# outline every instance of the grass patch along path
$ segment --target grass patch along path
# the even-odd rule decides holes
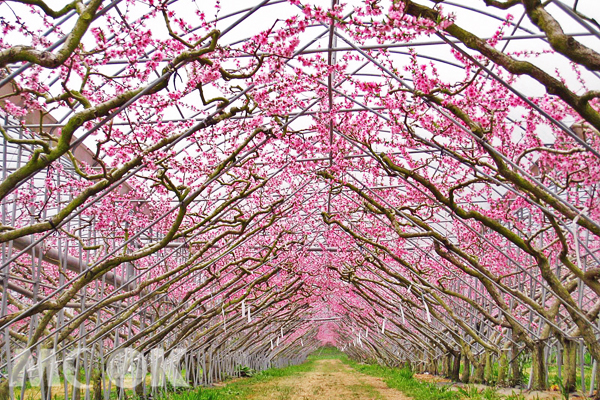
[[[251,378],[236,379],[218,387],[212,388],[200,388],[194,391],[166,396],[166,400],[219,400],[223,399],[248,400],[306,400],[311,399],[342,400],[413,400],[396,389],[389,388],[382,378],[359,372],[350,366],[337,355],[329,354],[311,356],[307,362],[301,365],[280,369],[273,369],[262,372]]]
[[[255,396],[248,397],[248,399],[287,399],[294,400],[317,399],[341,399],[348,400],[355,399],[408,400],[409,398],[397,390],[390,388],[379,378],[359,373],[345,364],[339,359],[322,359],[313,361],[311,370],[295,375],[272,380],[260,385]]]
[[[543,392],[520,393],[515,390],[480,387],[473,385],[438,385],[435,381],[425,382],[415,378],[409,369],[392,368],[371,364],[363,364],[352,361],[335,348],[324,348],[309,357],[305,363],[284,368],[273,368],[259,373],[249,378],[243,378],[227,381],[212,388],[202,388],[177,394],[171,393],[155,400],[310,400],[314,399],[335,400],[341,399],[346,400],[360,399],[369,400],[527,400],[560,399],[560,394],[551,392]]]

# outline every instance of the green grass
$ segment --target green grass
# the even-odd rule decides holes
[[[319,349],[312,354],[308,356],[308,360],[309,360],[336,359],[340,358],[345,357],[345,354],[340,351],[336,348],[331,346],[327,346]]]
[[[422,382],[415,379],[411,370],[407,368],[393,368],[382,366],[375,364],[361,364],[349,359],[345,357],[341,357],[342,361],[361,373],[381,378],[391,388],[397,389],[413,399],[414,400],[460,400],[464,399],[483,400],[523,400],[524,396],[520,394],[516,394],[505,397],[498,394],[494,388],[487,388],[483,390],[479,390],[474,386],[470,385],[455,391],[450,390],[450,386],[441,386],[431,383]]]
[[[332,349],[322,348],[322,354],[316,353],[310,356],[306,362],[302,364],[281,368],[272,368],[261,372],[257,372],[254,376],[233,381],[222,387],[207,388],[199,387],[196,389],[179,393],[173,393],[165,394],[161,400],[216,400],[243,399],[256,392],[256,385],[273,379],[285,377],[309,371],[314,368],[314,361],[319,359],[330,358],[337,358],[339,353]],[[286,394],[292,390],[284,387],[280,390],[282,398],[286,398]]]
[[[360,364],[343,356],[342,361],[361,373],[382,378],[389,387],[397,389],[415,400],[459,400],[461,397],[458,392],[450,391],[448,387],[439,387],[434,384],[421,382],[413,378],[413,372],[407,368],[394,368],[386,367],[375,364]]]
[[[524,396],[520,394],[504,397],[500,396],[493,387],[481,390],[471,385],[451,391],[449,386],[439,386],[433,383],[422,382],[414,378],[412,370],[405,368],[393,368],[372,364],[361,364],[352,360],[335,348],[326,347],[318,350],[307,358],[307,362],[300,365],[262,371],[251,377],[233,381],[223,387],[207,388],[202,387],[181,393],[167,393],[161,400],[241,400],[256,394],[261,388],[261,384],[277,378],[288,377],[313,370],[315,361],[326,359],[339,359],[360,373],[381,378],[391,388],[397,389],[415,400],[461,400],[465,399],[480,400],[523,400]],[[276,386],[282,400],[289,398],[293,388]],[[380,397],[378,392],[361,386],[358,390],[362,391],[376,399]],[[315,388],[315,396],[319,395],[318,388]]]

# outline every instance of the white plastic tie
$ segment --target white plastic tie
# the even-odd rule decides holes
[[[400,305],[400,311],[403,325],[404,324],[406,324],[404,311],[401,303]]]

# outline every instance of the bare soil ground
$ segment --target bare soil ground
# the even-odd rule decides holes
[[[316,360],[314,370],[289,377],[275,379],[264,384],[248,399],[291,400],[326,399],[331,400],[411,400],[407,396],[396,390],[388,387],[381,379],[362,374],[345,365],[338,359]]]

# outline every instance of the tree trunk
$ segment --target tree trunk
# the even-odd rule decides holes
[[[547,385],[546,384],[546,376],[545,363],[544,350],[545,346],[544,343],[535,343],[532,350],[532,379],[531,390],[545,390]]]
[[[474,365],[474,373],[471,377],[469,381],[469,383],[479,384],[484,383],[484,379],[485,367],[486,364],[485,359],[485,354],[482,354],[479,358],[478,362]]]
[[[433,358],[430,358],[428,363],[428,367],[427,371],[432,375],[438,375],[438,360]]]
[[[563,377],[563,390],[568,393],[574,392],[576,391],[577,369],[577,347],[576,342],[566,339],[562,339],[563,349],[563,369],[562,373]]]
[[[511,359],[509,364],[510,364],[511,373],[510,386],[515,387],[522,385],[523,376],[521,366],[519,360],[518,353],[519,355],[519,349],[515,341],[512,345]],[[513,334],[513,340],[519,338],[514,335]]]
[[[494,379],[493,374],[493,354],[490,350],[486,350],[484,354],[485,360],[485,370],[484,377],[486,384],[492,384]]]
[[[95,400],[103,400],[102,391],[102,375],[100,371],[95,369],[92,373],[92,392],[93,390],[92,399]]]
[[[427,364],[427,357],[426,352],[424,349],[421,353],[420,351],[420,355],[419,359],[421,360],[418,365],[417,373],[422,373],[426,372]]]
[[[465,355],[463,353],[463,370],[460,379],[461,382],[468,383],[470,378],[470,370],[471,366],[469,358]]]
[[[455,353],[457,354],[453,356],[453,363],[451,372],[449,377],[452,381],[457,382],[460,380],[460,369],[461,357],[461,353]]]
[[[0,400],[9,400],[10,396],[9,381],[7,378],[6,380],[0,381]]]
[[[508,369],[509,365],[508,354],[508,349],[501,349],[499,360],[498,359],[499,364],[498,377],[497,386],[506,386],[508,382]]]
[[[449,377],[451,366],[451,356],[450,354],[446,354],[443,358],[442,366],[442,370],[441,372],[442,376],[447,377]]]

